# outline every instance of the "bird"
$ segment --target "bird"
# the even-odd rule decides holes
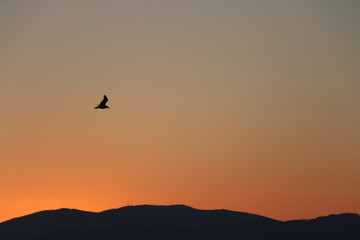
[[[108,101],[108,99],[106,95],[104,95],[103,100],[99,103],[101,104],[99,104],[95,107],[93,108],[98,109],[104,109],[109,108],[106,104]]]

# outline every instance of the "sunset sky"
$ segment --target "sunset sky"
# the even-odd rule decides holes
[[[152,204],[160,205],[183,204],[202,209],[227,209],[258,214],[281,220],[310,218],[333,213],[360,212],[360,0],[152,0],[107,0],[5,0],[0,2],[0,221],[47,209],[74,208],[91,211],[100,211],[127,205]],[[104,94],[108,95],[110,110],[97,110],[93,108],[101,101]]]

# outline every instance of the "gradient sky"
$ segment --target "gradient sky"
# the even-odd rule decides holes
[[[41,210],[66,207],[94,211],[120,207],[129,204],[184,204],[203,209],[222,208],[259,214],[282,220],[315,217],[332,213],[360,212],[360,2],[356,0],[194,0],[164,1],[26,0],[0,0],[0,101],[1,107],[0,130],[0,221]],[[110,110],[93,110],[104,94],[109,97]]]

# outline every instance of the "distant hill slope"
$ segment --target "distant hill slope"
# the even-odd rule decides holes
[[[144,239],[170,239],[182,239],[186,240],[199,239],[355,239],[360,239],[360,216],[356,214],[348,214],[332,215],[310,220],[302,220],[282,222],[258,215],[225,210],[199,210],[184,205],[162,206],[140,205],[142,206],[130,206],[96,213],[70,209],[63,209],[39,212],[0,223],[0,240],[81,240]]]

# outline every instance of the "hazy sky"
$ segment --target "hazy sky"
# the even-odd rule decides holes
[[[97,211],[133,204],[184,204],[203,209],[223,208],[259,214],[283,220],[314,217],[331,213],[360,212],[360,0],[187,0],[169,1],[31,0],[1,0],[0,5],[0,147],[0,221],[41,210],[66,207]],[[105,93],[109,98],[109,110],[93,110]]]

